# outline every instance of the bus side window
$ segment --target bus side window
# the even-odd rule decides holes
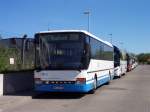
[[[100,59],[102,59],[103,61],[104,57],[104,45],[101,41],[100,47],[99,45],[100,53]]]

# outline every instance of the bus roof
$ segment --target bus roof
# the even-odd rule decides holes
[[[101,39],[98,37],[92,34],[87,31],[83,30],[51,30],[49,31],[42,31],[35,34],[49,33],[58,33],[71,32],[79,32],[80,34],[80,32],[90,36],[93,37],[93,38],[98,40],[112,47],[114,46],[110,43]]]

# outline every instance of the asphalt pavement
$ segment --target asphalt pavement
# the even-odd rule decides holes
[[[32,99],[31,94],[27,94],[25,95],[21,94],[13,96],[1,96],[0,99],[0,112],[150,112],[150,66],[146,65],[139,65],[137,68],[118,79],[111,81],[109,85],[104,85],[98,88],[94,94],[82,94],[72,93],[74,94],[68,93],[51,93],[40,95],[38,98]],[[7,104],[4,103],[7,102]]]

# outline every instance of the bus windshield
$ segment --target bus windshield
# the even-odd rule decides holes
[[[82,38],[81,34],[77,33],[48,33],[46,34],[40,34],[38,37],[39,42],[38,47],[39,52],[38,53],[39,63],[40,69],[79,69],[83,68],[83,64],[84,48],[84,38]]]

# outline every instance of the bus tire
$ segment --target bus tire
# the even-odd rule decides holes
[[[121,75],[119,75],[118,78],[121,78]]]
[[[110,80],[104,84],[109,85],[111,80],[112,80],[111,77],[110,71],[109,74]]]

